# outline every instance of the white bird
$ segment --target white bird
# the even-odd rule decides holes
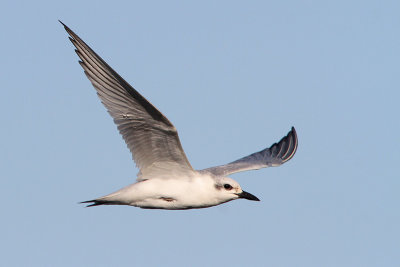
[[[290,160],[294,155],[298,146],[296,130],[292,127],[290,132],[277,143],[275,143],[270,147],[227,164],[197,171],[192,168],[182,148],[176,128],[164,115],[132,87],[99,56],[75,33],[60,21],[69,35],[69,39],[76,48],[76,52],[80,59],[80,63],[86,75],[96,90],[99,97],[113,119],[119,131],[126,143],[139,170],[137,177],[137,182],[105,196],[80,203],[89,203],[88,207],[100,205],[127,205],[150,209],[169,209],[174,210],[210,207],[241,198],[258,201],[257,197],[242,190],[240,184],[226,176],[234,173],[274,166],[278,166]]]

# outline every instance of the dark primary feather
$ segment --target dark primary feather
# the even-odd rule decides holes
[[[240,159],[224,165],[208,168],[200,171],[203,172],[208,172],[220,176],[225,176],[230,174],[249,170],[253,170],[273,166],[278,166],[286,162],[291,159],[294,155],[297,149],[298,144],[297,135],[293,126],[290,132],[277,143],[275,143],[270,147]]]

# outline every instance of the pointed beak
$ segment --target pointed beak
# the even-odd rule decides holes
[[[239,198],[242,198],[255,201],[260,201],[257,197],[245,191],[242,191],[242,193],[238,194]]]

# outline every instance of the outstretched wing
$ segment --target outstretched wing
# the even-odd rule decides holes
[[[113,119],[132,154],[133,159],[140,170],[141,177],[147,178],[155,173],[167,173],[173,170],[175,172],[193,171],[191,166],[182,148],[176,129],[170,121],[148,101],[142,96],[116,72],[82,40],[70,29],[60,21],[70,36],[70,40],[76,48],[76,52],[81,60],[79,62],[88,78],[91,82],[96,90],[99,97]]]
[[[249,170],[253,170],[268,167],[274,166],[278,166],[286,162],[291,159],[294,155],[297,149],[298,144],[297,135],[293,126],[291,131],[277,143],[275,143],[270,147],[258,152],[252,154],[230,163],[224,165],[208,168],[200,171],[211,173],[218,176],[226,176],[230,174]]]

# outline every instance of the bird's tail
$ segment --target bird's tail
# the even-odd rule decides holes
[[[89,204],[85,207],[89,207],[103,205],[121,205],[125,204],[118,198],[119,193],[120,195],[120,191],[121,190],[117,191],[108,195],[95,199],[81,202],[78,204]]]
[[[91,200],[81,202],[78,204],[89,204],[85,207],[89,207],[103,205],[129,205],[130,201],[129,202],[130,188],[133,186],[131,185],[125,187],[110,194]]]
[[[78,203],[81,204],[89,204],[85,207],[89,207],[103,205],[124,205],[121,202],[117,201],[106,200],[100,199],[94,199],[96,200],[91,200],[80,202]]]

